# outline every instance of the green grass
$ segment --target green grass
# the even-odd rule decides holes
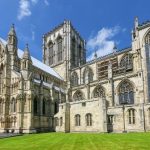
[[[33,134],[21,136],[2,139],[0,139],[0,150],[150,150],[150,133],[138,133],[118,134],[107,134],[77,133],[67,133],[69,134],[61,133],[45,133],[43,134]]]

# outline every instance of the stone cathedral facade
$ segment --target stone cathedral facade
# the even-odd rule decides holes
[[[135,18],[134,27],[132,31],[132,36],[131,47],[119,50],[115,47],[112,53],[102,57],[97,57],[96,52],[92,61],[86,62],[86,46],[85,42],[69,21],[65,21],[61,24],[51,31],[43,35],[43,63],[32,57],[31,58],[28,44],[23,51],[17,48],[17,43],[18,41],[14,26],[12,26],[8,34],[7,40],[0,39],[0,132],[7,132],[26,133],[52,131],[61,132],[135,132],[150,131],[150,44],[150,22],[139,24],[138,18]]]

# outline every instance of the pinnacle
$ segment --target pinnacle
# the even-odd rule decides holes
[[[29,49],[29,47],[27,43],[24,51],[23,58],[24,59],[32,60],[31,59]]]
[[[14,24],[12,24],[9,32],[8,35],[12,35],[16,36],[15,28]]]

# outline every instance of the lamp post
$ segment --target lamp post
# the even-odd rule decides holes
[[[125,120],[125,104],[127,104],[127,102],[123,101],[125,102],[120,103],[124,106],[122,107],[123,111],[123,125],[124,129],[123,127],[123,133],[124,133],[128,132],[126,131]]]

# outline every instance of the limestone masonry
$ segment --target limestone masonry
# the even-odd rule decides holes
[[[88,62],[86,60],[86,55],[85,42],[69,21],[65,21],[61,24],[51,31],[43,35],[43,62],[40,61],[30,56],[29,48],[27,44],[23,52],[17,46],[18,40],[13,24],[8,34],[7,41],[0,38],[0,132],[28,133],[37,132],[55,131],[58,132],[133,132],[150,131],[150,22],[139,24],[137,16],[134,23],[134,27],[132,31],[132,43],[131,47],[119,51],[115,46],[111,54],[98,58],[96,52],[92,61]]]

